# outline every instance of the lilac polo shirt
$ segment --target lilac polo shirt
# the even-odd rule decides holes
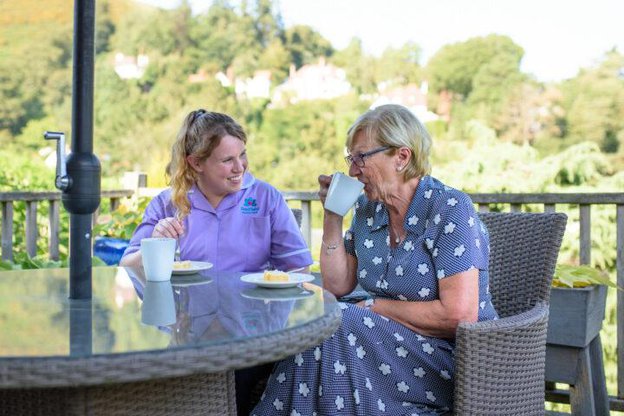
[[[286,270],[312,265],[311,254],[304,241],[293,214],[279,191],[267,183],[256,179],[251,174],[245,173],[241,190],[225,196],[217,208],[213,208],[196,186],[189,191],[188,196],[191,203],[191,211],[184,221],[185,233],[180,239],[181,259],[186,260],[206,261],[212,263],[214,271],[256,272],[271,268]],[[171,190],[167,189],[154,198],[147,207],[142,222],[136,229],[124,256],[139,250],[141,238],[151,237],[154,227],[160,219],[174,216],[175,209],[171,203]]]

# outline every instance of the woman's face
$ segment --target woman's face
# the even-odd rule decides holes
[[[218,146],[214,149],[209,157],[203,161],[197,160],[198,159],[190,155],[187,160],[198,174],[198,185],[204,194],[210,199],[217,199],[217,202],[226,195],[240,190],[243,182],[243,175],[247,169],[248,165],[245,143],[238,138],[230,135],[226,135],[221,140]]]
[[[395,176],[394,174],[393,156],[386,155],[385,152],[379,152],[364,158],[364,166],[360,167],[353,163],[349,169],[349,175],[357,178],[360,182],[364,183],[364,192],[369,200],[381,201],[385,199],[387,187],[390,181],[394,180]],[[368,138],[364,132],[360,131],[354,136],[349,153],[354,156],[360,155],[380,147],[378,143]]]

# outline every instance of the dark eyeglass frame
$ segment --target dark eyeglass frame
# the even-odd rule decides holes
[[[369,157],[375,154],[389,149],[389,146],[383,146],[376,148],[367,152],[356,155],[352,155],[350,154],[344,157],[345,161],[349,167],[353,164],[360,168],[365,167],[365,158]]]

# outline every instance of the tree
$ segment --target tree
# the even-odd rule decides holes
[[[373,58],[364,54],[362,42],[359,38],[353,38],[347,47],[335,53],[332,58],[332,62],[336,65],[345,69],[348,80],[355,89],[358,94],[376,92],[377,88],[377,81],[375,75],[375,62]]]
[[[285,34],[285,46],[290,54],[290,59],[297,69],[306,64],[312,63],[322,56],[329,57],[333,54],[334,50],[330,42],[309,26],[305,25],[296,25],[286,29]]]
[[[613,50],[605,54],[602,62],[596,68],[589,68],[581,71],[578,76],[562,84],[563,104],[567,114],[568,133],[567,138],[573,142],[581,140],[590,140],[599,144],[603,151],[611,153],[616,153],[619,147],[617,138],[624,130],[624,77],[621,72],[624,67],[624,55]]]
[[[495,60],[488,72],[501,67],[513,68],[514,64],[518,67],[524,52],[522,48],[514,43],[508,36],[490,35],[489,36],[472,38],[466,41],[444,46],[432,57],[427,65],[427,71],[431,93],[438,93],[443,90],[447,90],[465,99],[470,95],[474,87],[475,79],[484,66]]]
[[[398,48],[386,48],[378,61],[377,68],[376,78],[378,82],[391,80],[395,80],[400,84],[405,85],[411,83],[419,83],[422,78],[422,69],[419,63],[421,55],[421,48],[415,43],[409,42]]]

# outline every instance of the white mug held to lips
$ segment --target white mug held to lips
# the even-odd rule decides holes
[[[174,261],[176,242],[175,238],[144,238],[141,241],[140,251],[141,250],[142,261],[147,281],[168,281],[171,277]]]
[[[349,210],[355,203],[361,192],[364,187],[363,183],[340,172],[337,172],[332,175],[332,179],[327,194],[324,207],[328,210],[333,212],[341,216],[345,216]]]

